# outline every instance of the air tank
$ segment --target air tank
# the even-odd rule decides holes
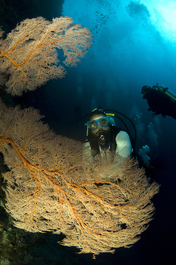
[[[175,94],[168,89],[169,88],[162,86],[157,86],[159,85],[155,86],[159,89],[157,90],[165,94],[169,97],[172,102],[176,102],[176,94]]]

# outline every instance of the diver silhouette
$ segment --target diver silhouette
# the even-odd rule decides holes
[[[142,89],[141,93],[143,94],[143,98],[146,99],[149,106],[148,110],[153,112],[152,115],[154,117],[157,115],[161,114],[163,117],[170,116],[175,119],[176,119],[176,95],[172,92],[166,87],[162,86],[159,86],[158,83],[156,85],[152,87],[146,86],[146,85],[142,87]]]

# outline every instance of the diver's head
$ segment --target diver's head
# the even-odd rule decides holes
[[[150,87],[146,85],[142,87],[142,91],[141,92],[143,95],[145,97],[147,93],[151,90],[151,87]]]
[[[90,134],[92,135],[94,139],[97,139],[99,143],[103,146],[106,146],[108,141],[109,141],[110,133],[110,117],[105,115],[107,114],[101,110],[96,110],[92,112],[89,117],[89,120],[86,125],[88,126]]]

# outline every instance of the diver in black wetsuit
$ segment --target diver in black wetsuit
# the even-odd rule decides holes
[[[170,91],[169,90],[168,88],[163,86],[159,86],[158,83],[156,85],[151,88],[152,87],[147,86],[143,86],[142,89],[141,93],[143,94],[143,98],[146,99],[149,106],[149,112],[150,110],[153,112],[152,115],[154,117],[157,115],[161,114],[163,117],[168,116],[170,116],[176,119],[176,95]]]

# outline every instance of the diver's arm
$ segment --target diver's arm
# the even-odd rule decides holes
[[[117,134],[116,139],[116,145],[117,143],[116,153],[117,153],[121,156],[125,158],[126,157],[130,156],[133,150],[132,147],[129,135],[125,131],[121,131]]]
[[[89,164],[93,162],[93,158],[90,144],[88,141],[84,143],[83,146],[83,154],[82,152],[83,156],[83,159],[84,163]]]

